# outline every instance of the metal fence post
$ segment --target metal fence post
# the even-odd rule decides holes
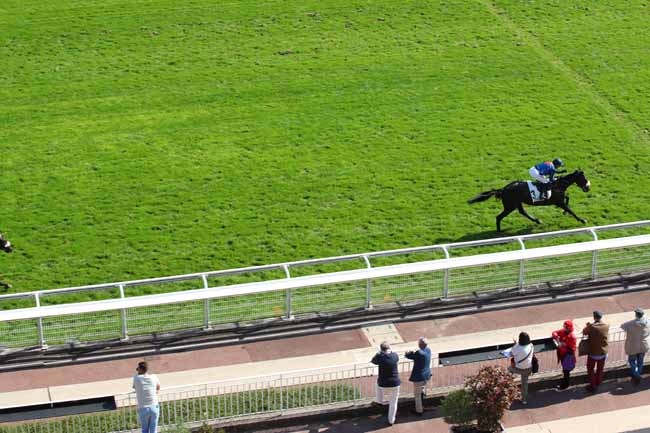
[[[443,283],[443,298],[447,298],[449,294],[449,269],[445,268],[444,272]],[[443,251],[445,255],[445,259],[450,259],[450,255],[447,247],[443,245],[441,248]]]
[[[523,289],[524,284],[525,268],[525,261],[523,258],[521,261],[520,259],[519,279],[518,286],[520,290]],[[526,249],[524,242],[521,238],[518,237],[517,240],[519,242],[522,251],[525,251]]]
[[[279,389],[280,397],[280,414],[283,414],[284,410],[284,405],[283,386],[283,378],[281,373],[279,378],[280,382],[280,385]]]
[[[597,277],[597,251],[593,251],[592,254],[592,264],[591,275],[592,279],[596,279]],[[598,241],[598,236],[596,232],[592,227],[590,230],[594,239],[594,241]]]
[[[286,305],[285,307],[286,311],[286,315],[284,318],[287,320],[293,320],[294,318],[293,314],[292,313],[292,289],[286,289]],[[287,279],[290,279],[291,277],[289,269],[287,265],[282,265],[282,267],[285,273]]]
[[[367,279],[366,282],[366,294],[365,309],[367,310],[371,310],[373,309],[371,297],[372,287],[372,279]],[[368,269],[372,268],[372,266],[369,260],[368,256],[364,255],[363,258],[365,262]]]
[[[211,329],[210,320],[210,300],[205,298],[204,303],[204,329],[207,330]],[[203,283],[204,289],[208,289],[210,287],[209,286],[206,274],[202,274],[201,276]]]
[[[121,336],[122,341],[127,341],[129,340],[128,333],[127,318],[126,309],[121,309],[121,326],[122,338]],[[124,289],[124,285],[123,284],[119,284],[120,297],[121,299],[125,299]]]
[[[45,341],[44,335],[43,324],[43,320],[40,316],[37,320],[38,341],[39,347],[40,345],[41,350],[44,350],[48,347]],[[38,309],[40,306],[40,295],[37,291],[36,293],[34,293],[35,304]]]

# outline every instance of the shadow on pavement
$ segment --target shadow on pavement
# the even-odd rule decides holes
[[[423,416],[419,417],[410,414],[406,408],[399,408],[395,423],[392,427],[387,424],[386,414],[376,414],[345,419],[334,420],[317,423],[305,424],[296,426],[265,430],[256,432],[263,433],[351,433],[374,432],[411,432],[426,431],[429,433],[448,432],[448,427],[436,409],[430,408],[426,408]]]
[[[561,391],[553,388],[539,391],[529,395],[528,405],[524,406],[518,401],[514,402],[509,411],[515,411],[525,409],[530,409],[543,408],[560,404],[564,404],[571,401],[582,400],[598,394],[608,393],[612,395],[619,396],[629,395],[650,389],[650,384],[646,381],[635,388],[629,381],[613,381],[604,383],[598,392],[592,393],[586,390],[586,385],[577,385]]]

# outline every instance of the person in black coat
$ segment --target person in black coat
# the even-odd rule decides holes
[[[398,366],[399,358],[397,354],[392,352],[389,344],[385,341],[380,344],[380,351],[372,358],[371,362],[379,367],[377,386],[376,402],[383,405],[386,398],[389,405],[387,421],[392,426],[395,421],[400,384],[401,384],[398,371]]]
[[[418,341],[418,350],[406,352],[405,357],[414,361],[411,374],[409,381],[413,382],[415,403],[415,410],[410,412],[422,417],[423,411],[423,407],[422,398],[425,391],[426,385],[432,375],[430,366],[431,364],[431,351],[425,338],[421,337]]]

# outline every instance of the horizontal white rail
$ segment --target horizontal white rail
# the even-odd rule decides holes
[[[311,259],[258,266],[203,272],[145,279],[124,281],[81,286],[16,293],[0,295],[0,300],[50,295],[116,288],[120,286],[127,287],[201,279],[205,277],[211,278],[216,277],[274,270],[280,270],[313,265],[324,264],[368,258],[369,259],[442,250],[451,250],[465,248],[497,245],[543,239],[583,234],[592,234],[601,232],[645,227],[650,228],[650,219],[640,221],[597,226],[523,235],[434,245],[353,254],[323,258]]]
[[[390,277],[487,265],[569,255],[606,250],[650,245],[650,235],[635,236],[521,250],[453,258],[332,273],[251,283],[238,284],[211,288],[126,298],[9,310],[0,312],[0,321],[10,321],[87,313],[170,304],[251,294],[257,294],[276,291]]]

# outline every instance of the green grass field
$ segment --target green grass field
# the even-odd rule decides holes
[[[1,278],[12,283],[18,292],[203,271],[494,236],[494,218],[501,206],[494,201],[470,207],[465,200],[479,192],[525,177],[531,164],[558,156],[572,169],[582,167],[592,182],[592,192],[572,191],[572,208],[593,225],[646,219],[650,212],[650,40],[644,36],[650,10],[649,1],[401,1],[204,1],[141,0],[65,1],[6,0],[0,3],[0,204],[0,229],[15,245],[16,253],[0,257]],[[503,221],[507,234],[578,227],[578,223],[555,209],[532,209],[545,223],[536,227],[515,213]]]

